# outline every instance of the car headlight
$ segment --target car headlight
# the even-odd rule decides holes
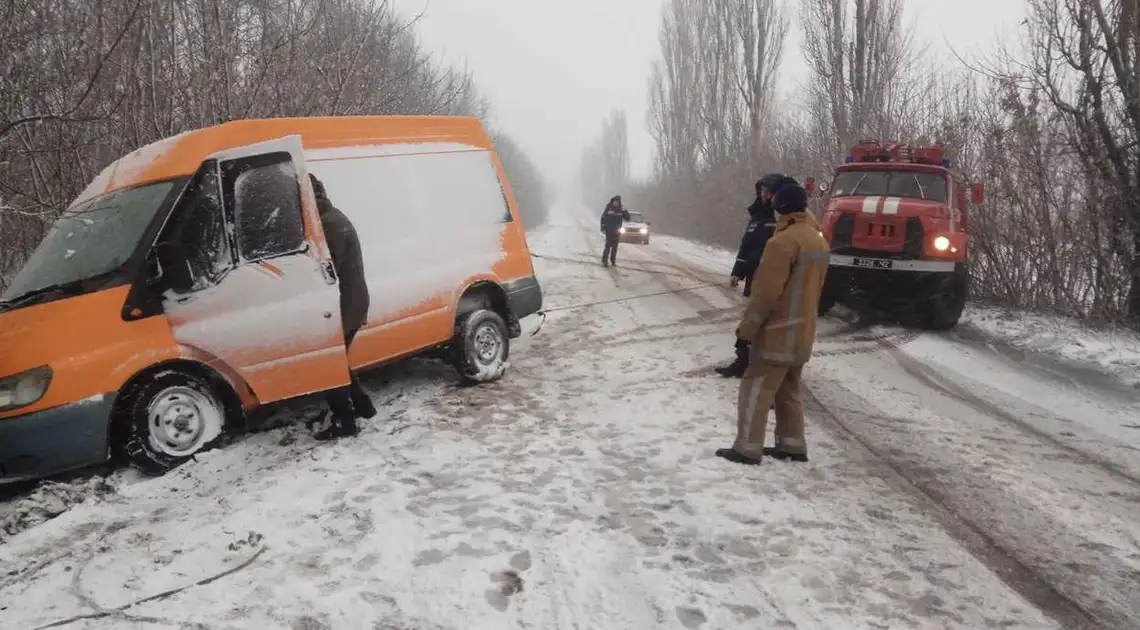
[[[939,251],[946,251],[950,246],[950,242],[948,238],[944,236],[938,236],[934,241],[934,247]]]
[[[622,228],[619,228],[619,233],[625,233],[626,229],[624,227],[620,227]]]
[[[640,233],[644,234],[648,232],[647,228],[640,228]]]
[[[44,395],[52,379],[53,373],[49,366],[41,366],[16,375],[0,379],[0,411],[6,411],[35,403]]]

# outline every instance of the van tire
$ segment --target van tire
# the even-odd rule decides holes
[[[479,309],[462,316],[458,324],[456,336],[452,344],[453,364],[464,384],[476,384],[493,382],[501,379],[509,367],[509,337],[506,323],[500,315],[491,310]]]
[[[124,407],[129,431],[121,450],[132,466],[148,475],[162,475],[193,459],[197,454],[218,446],[225,437],[226,419],[226,406],[207,380],[196,375],[167,369],[154,375],[138,385]]]

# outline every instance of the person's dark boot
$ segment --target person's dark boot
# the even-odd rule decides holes
[[[354,378],[352,383],[350,395],[357,416],[364,419],[371,419],[376,416],[377,411],[370,397],[360,384]]]
[[[338,426],[334,419],[331,411],[325,411],[320,418],[313,422],[309,428],[311,432],[311,436],[318,441],[328,441],[335,438]]]
[[[716,456],[731,462],[744,465],[756,466],[762,463],[762,459],[749,457],[738,452],[731,448],[723,448],[717,450],[715,453]]]
[[[350,417],[340,418],[331,417],[331,412],[327,424],[311,436],[316,440],[324,442],[343,437],[352,437],[358,435],[360,431],[359,426],[355,418]]]
[[[809,462],[807,454],[785,452],[775,447],[763,447],[763,455],[785,461],[802,462]]]
[[[354,437],[360,433],[360,429],[358,424],[356,418],[346,418],[337,423],[337,437]]]
[[[314,439],[321,441],[326,441],[347,435],[356,435],[359,431],[356,421],[356,412],[354,408],[352,398],[353,388],[351,384],[325,393],[329,410],[321,422],[321,427],[313,435]]]
[[[715,368],[715,371],[722,376],[726,378],[742,378],[748,366],[748,361],[738,356],[730,365]]]

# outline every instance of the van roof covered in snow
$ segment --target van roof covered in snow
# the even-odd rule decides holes
[[[73,203],[79,203],[107,193],[144,184],[193,174],[208,156],[223,150],[275,139],[290,135],[300,135],[305,149],[314,149],[370,145],[410,143],[457,143],[485,149],[492,149],[491,139],[477,118],[440,116],[347,116],[343,117],[307,117],[239,120],[187,132],[149,144],[126,155],[105,168]]]

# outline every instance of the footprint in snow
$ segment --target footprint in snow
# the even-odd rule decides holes
[[[701,610],[692,608],[681,607],[677,607],[676,612],[679,622],[686,628],[692,630],[699,628],[707,622],[707,618]]]
[[[522,591],[524,583],[522,579],[516,571],[509,570],[492,574],[490,579],[498,585],[489,589],[485,593],[486,600],[492,607],[501,612],[505,612],[509,606],[510,597]]]
[[[485,598],[492,607],[501,612],[505,612],[509,605],[510,597],[522,591],[524,586],[523,580],[519,574],[530,568],[532,564],[530,552],[525,550],[515,554],[510,558],[509,563],[512,569],[495,573],[489,577],[497,585],[485,591]]]

